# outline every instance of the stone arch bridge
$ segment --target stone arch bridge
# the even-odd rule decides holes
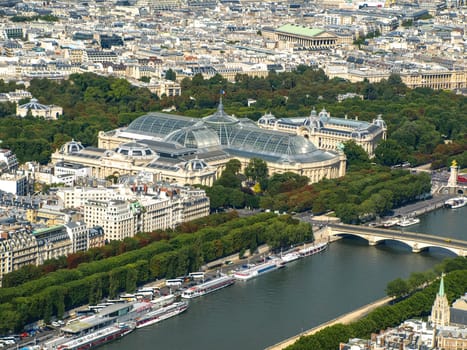
[[[393,241],[400,242],[410,247],[412,252],[416,253],[427,250],[431,247],[439,248],[450,252],[456,255],[466,257],[467,255],[467,241],[421,233],[390,229],[341,224],[328,224],[323,230],[322,235],[330,240],[337,236],[343,237],[348,236],[354,236],[359,237],[368,241],[369,245],[375,245],[383,243],[387,241]]]

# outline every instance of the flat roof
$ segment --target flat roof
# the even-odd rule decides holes
[[[320,34],[324,32],[324,30],[315,28],[310,28],[302,26],[299,26],[291,24],[285,24],[277,29],[276,31],[278,31],[292,34],[297,35],[313,37]]]

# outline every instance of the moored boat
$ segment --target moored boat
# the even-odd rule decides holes
[[[298,251],[301,257],[304,257],[316,254],[323,251],[324,250],[328,247],[328,243],[324,242],[321,243],[315,244],[314,244],[308,247],[303,248]]]
[[[140,328],[148,326],[162,321],[169,318],[177,315],[187,310],[188,306],[188,302],[182,301],[180,302],[176,302],[164,307],[159,308],[155,310],[151,311],[135,320],[136,322],[136,328]]]
[[[467,197],[456,197],[454,198],[449,199],[443,204],[448,208],[455,209],[460,208],[466,205],[467,203]]]
[[[192,299],[215,291],[228,286],[232,285],[235,281],[235,277],[225,275],[221,275],[221,276],[214,279],[198,285],[191,287],[184,291],[181,295],[182,298]]]
[[[415,217],[404,217],[398,222],[398,226],[405,227],[413,225],[420,223],[420,219]]]
[[[299,253],[298,251],[293,251],[282,255],[281,253],[281,260],[286,264],[299,259],[302,257]]]
[[[109,342],[122,337],[133,331],[135,328],[135,324],[131,322],[126,322],[109,326],[81,336],[73,339],[57,346],[57,350],[78,350],[91,349]]]
[[[239,280],[248,280],[277,269],[283,266],[283,262],[278,258],[273,258],[267,261],[254,265],[250,266],[241,270],[234,272],[234,277]]]
[[[396,217],[397,218],[393,218],[389,219],[382,223],[383,227],[390,227],[394,226],[398,224],[400,219]]]

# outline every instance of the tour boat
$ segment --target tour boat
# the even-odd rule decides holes
[[[91,349],[109,342],[122,337],[133,331],[135,328],[135,324],[130,322],[125,323],[121,323],[102,328],[92,332],[73,339],[58,346],[56,350],[78,350]]]
[[[328,244],[325,242],[321,242],[323,243],[314,244],[308,247],[303,248],[298,251],[301,257],[304,257],[313,255],[318,253],[324,250],[328,247]]]
[[[405,227],[413,225],[420,223],[420,219],[415,217],[404,217],[398,222],[398,226]]]
[[[243,280],[245,281],[256,277],[284,266],[282,260],[278,258],[274,258],[258,264],[253,265],[249,265],[247,268],[234,272],[234,277],[239,280]]]
[[[182,298],[192,299],[215,291],[226,287],[231,285],[235,282],[235,278],[231,276],[226,275],[222,275],[214,279],[198,285],[191,287],[184,291],[181,295]]]
[[[176,302],[167,306],[153,310],[142,316],[136,320],[136,328],[140,328],[148,326],[162,321],[169,318],[177,315],[187,310],[188,306],[188,302],[182,301],[180,302]]]

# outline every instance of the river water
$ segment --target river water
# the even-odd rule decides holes
[[[284,268],[246,282],[238,282],[230,287],[192,301],[187,312],[158,324],[137,330],[119,341],[103,346],[103,350],[150,349],[189,350],[259,350],[283,340],[385,296],[384,290],[388,282],[398,277],[405,278],[412,272],[419,272],[429,269],[446,257],[454,256],[446,252],[436,250],[414,254],[407,247],[395,244],[370,247],[365,240],[343,239],[330,245],[329,249],[317,255],[305,258],[289,264]],[[456,209],[440,209],[422,216],[420,224],[407,228],[412,231],[461,239],[466,239],[467,207]]]

